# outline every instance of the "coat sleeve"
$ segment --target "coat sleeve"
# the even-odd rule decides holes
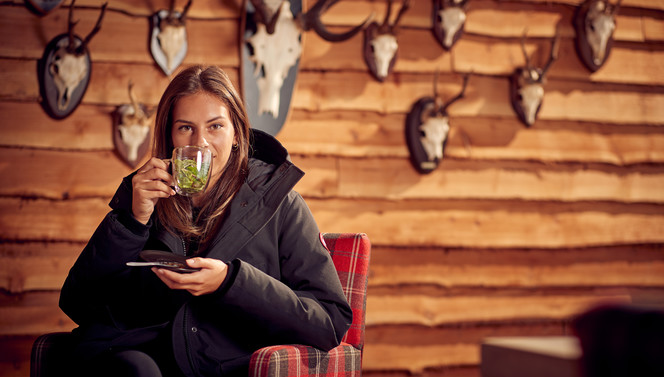
[[[226,315],[230,311],[242,315],[238,320],[257,330],[263,341],[273,344],[304,344],[327,350],[337,346],[348,329],[352,321],[352,312],[343,293],[340,281],[329,254],[320,241],[318,228],[308,207],[299,194],[292,192],[282,206],[284,212],[277,218],[279,231],[277,241],[281,274],[280,279],[274,278],[252,265],[241,260],[233,260],[233,276],[223,289],[223,297],[219,297],[218,302],[224,307]]]
[[[109,309],[118,303],[127,302],[127,294],[136,291],[130,287],[137,285],[130,280],[140,278],[126,266],[126,262],[138,259],[138,254],[145,244],[149,234],[149,227],[139,223],[124,209],[116,208],[109,212],[101,222],[74,264],[70,270],[62,288],[60,298],[60,308],[75,322],[80,325],[92,322],[96,323],[109,321]]]

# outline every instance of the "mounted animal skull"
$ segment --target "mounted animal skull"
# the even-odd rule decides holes
[[[118,152],[129,165],[130,167],[135,168],[141,158],[144,156],[148,149],[151,118],[144,105],[140,104],[136,101],[133,89],[133,85],[130,81],[128,89],[130,104],[124,104],[118,107],[114,114],[114,126],[115,130],[114,135],[114,141]]]
[[[99,17],[94,27],[84,40],[75,35],[73,30],[78,21],[72,21],[75,2],[71,2],[68,17],[68,30],[66,34],[62,34],[53,39],[45,50],[44,55],[39,63],[40,80],[43,103],[49,115],[59,119],[67,116],[77,107],[81,100],[88,84],[91,65],[89,51],[87,46],[96,33],[101,29],[101,24],[108,3],[103,4]],[[55,99],[51,94],[55,93]],[[55,87],[55,91],[51,89]]]
[[[371,23],[365,30],[364,43],[364,59],[372,74],[378,81],[383,82],[392,70],[397,59],[398,44],[397,41],[398,25],[401,18],[408,9],[410,5],[410,0],[403,0],[400,10],[393,24],[389,24],[391,13],[393,0],[388,0],[388,4],[385,19],[381,25],[375,22]]]
[[[576,11],[573,21],[576,33],[576,46],[577,52],[581,60],[588,69],[593,72],[597,71],[604,63],[608,57],[612,46],[613,38],[613,32],[616,26],[616,15],[622,0],[618,0],[615,5],[611,5],[610,0],[586,0]]]
[[[192,4],[192,0],[189,0],[181,13],[174,11],[175,0],[171,0],[169,10],[162,10],[156,13],[152,17],[151,51],[154,58],[157,63],[167,75],[170,75],[183,61],[187,51],[187,37],[185,25],[187,13]]]
[[[260,95],[258,109],[259,114],[267,113],[277,118],[279,114],[281,88],[290,70],[297,62],[301,54],[301,35],[303,31],[313,30],[322,38],[331,42],[337,42],[346,40],[357,34],[370,19],[344,33],[337,34],[329,32],[320,20],[322,14],[339,0],[320,0],[305,13],[292,14],[290,1],[269,0],[250,0],[255,10],[253,20],[256,26],[256,32],[246,40],[253,52],[250,58],[255,64],[254,75],[257,79]]]
[[[539,68],[533,67],[531,63],[525,48],[525,33],[520,45],[522,49],[526,63],[525,67],[517,68],[510,78],[510,97],[512,105],[519,118],[528,127],[533,124],[541,107],[544,95],[543,85],[545,81],[546,74],[552,63],[557,59],[559,38],[558,33],[554,38],[551,49],[549,59],[543,68]]]
[[[450,50],[463,33],[466,17],[466,5],[469,0],[433,0],[433,31],[436,38],[446,50]]]
[[[412,164],[419,173],[426,174],[434,170],[442,160],[444,155],[444,149],[450,129],[449,116],[447,110],[450,105],[464,97],[468,82],[469,76],[465,76],[460,93],[446,102],[443,102],[437,91],[438,74],[434,82],[434,97],[423,97],[414,104],[406,119],[406,137]]]

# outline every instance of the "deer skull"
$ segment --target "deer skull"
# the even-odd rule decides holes
[[[367,21],[344,33],[338,34],[330,33],[323,25],[320,19],[322,13],[339,0],[320,0],[314,4],[308,12],[293,15],[290,1],[270,0],[250,0],[255,10],[253,20],[256,25],[256,32],[245,41],[251,46],[252,54],[249,59],[255,63],[254,75],[259,90],[258,109],[259,114],[271,114],[273,118],[278,118],[280,105],[280,93],[284,82],[291,68],[295,66],[300,57],[302,49],[301,42],[301,36],[304,31],[313,30],[325,40],[334,42],[346,40],[359,32]]]
[[[463,31],[466,18],[465,6],[468,0],[434,0],[433,19],[434,29],[433,27],[434,34],[437,39],[446,50],[450,50],[455,42],[459,39]]]
[[[59,110],[64,111],[70,106],[71,95],[82,82],[88,73],[89,63],[87,55],[75,55],[77,54],[67,52],[68,42],[62,38],[59,44],[60,45],[54,54],[52,62],[49,67],[49,71],[57,88],[57,106]]]
[[[375,22],[371,23],[365,30],[364,45],[364,59],[372,74],[377,80],[383,82],[392,70],[397,58],[398,45],[397,40],[398,24],[402,16],[409,7],[409,0],[404,0],[400,10],[393,24],[389,24],[393,0],[389,0],[386,15],[383,24],[379,25]]]
[[[464,97],[468,82],[469,76],[465,76],[462,88],[459,94],[444,103],[437,92],[437,74],[434,83],[434,97],[423,97],[414,104],[406,119],[406,137],[410,153],[411,161],[416,170],[423,174],[429,173],[435,169],[443,158],[445,145],[450,131],[448,107],[453,103]]]
[[[532,66],[525,48],[525,35],[521,42],[522,51],[526,62],[526,66],[517,68],[514,73],[510,78],[510,96],[512,105],[520,120],[524,122],[528,128],[534,123],[543,101],[544,93],[543,86],[546,74],[552,63],[557,59],[559,36],[556,35],[552,44],[549,60],[543,68],[537,68]]]
[[[275,118],[279,116],[280,96],[280,91],[284,81],[290,69],[295,65],[301,54],[301,30],[297,27],[290,9],[290,1],[284,1],[280,7],[274,28],[274,33],[268,34],[265,24],[258,24],[256,33],[246,41],[253,47],[254,54],[250,58],[255,64],[254,76],[257,77],[257,83],[260,93],[258,114],[269,113]]]
[[[92,31],[83,39],[75,35],[73,30],[77,22],[72,21],[75,4],[73,0],[68,13],[68,30],[66,34],[62,34],[53,39],[46,48],[43,56],[39,63],[40,86],[42,97],[42,104],[50,115],[56,118],[63,118],[71,113],[80,102],[87,87],[89,79],[91,61],[87,46],[93,37],[100,29],[107,5],[107,3],[103,4],[99,17]]]
[[[420,139],[426,153],[428,161],[442,160],[443,156],[445,142],[450,129],[449,122],[449,117],[445,116],[429,116],[419,128],[423,135]]]
[[[139,150],[147,151],[148,137],[150,130],[150,124],[151,120],[144,106],[138,103],[135,98],[133,90],[133,84],[130,82],[128,91],[131,104],[124,104],[118,107],[114,115],[114,122],[117,129],[115,137],[116,148],[120,154],[133,169],[136,166],[144,152],[139,154]]]
[[[181,13],[174,10],[175,0],[171,0],[169,9],[159,11],[152,16],[152,31],[150,41],[150,46],[153,57],[162,70],[169,75],[179,66],[186,56],[187,48],[187,35],[185,26],[186,20],[186,15],[191,5],[193,0],[189,0]]]
[[[576,32],[576,47],[582,61],[593,72],[598,70],[604,63],[608,57],[611,48],[613,32],[616,26],[615,19],[621,0],[619,0],[613,7],[608,0],[588,0],[578,8],[574,18],[574,24]]]

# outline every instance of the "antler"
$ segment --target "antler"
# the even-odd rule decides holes
[[[74,33],[73,35],[73,30],[76,25],[78,21],[74,22],[72,21],[73,15],[73,11],[75,4],[75,0],[72,0],[69,11],[68,16],[68,39],[69,43],[67,47],[67,52],[74,54],[76,51]]]
[[[278,7],[276,12],[270,17],[271,12],[266,5],[264,0],[251,0],[251,2],[254,7],[256,11],[254,18],[255,22],[265,25],[268,34],[273,34],[281,11],[281,6]]]
[[[361,31],[373,18],[373,14],[371,15],[361,24],[344,33],[337,34],[329,32],[323,24],[321,20],[321,15],[339,0],[318,0],[315,5],[310,8],[308,12],[298,15],[298,20],[303,31],[307,31],[312,29],[322,38],[331,42],[337,42],[344,41],[352,37]]]
[[[526,67],[529,71],[532,70],[531,62],[525,47],[525,43],[527,31],[527,29],[525,29],[522,36],[521,43],[520,41],[522,51],[523,53],[526,64]]]
[[[161,29],[161,22],[165,22],[170,25],[177,26],[184,25],[186,19],[186,15],[188,11],[192,4],[193,0],[189,0],[178,17],[175,16],[175,0],[170,0],[168,14],[165,18],[161,20],[160,25]]]
[[[134,113],[137,117],[138,116],[140,109],[140,107],[135,97],[133,88],[134,86],[133,82],[130,79],[128,86],[128,94],[130,99],[131,105],[134,109]]]
[[[107,2],[102,5],[100,15],[94,27],[90,33],[84,38],[83,42],[77,49],[78,52],[82,52],[87,46],[90,41],[96,34],[101,28],[101,23],[105,13],[106,8],[108,4]]]
[[[616,15],[619,8],[621,4],[622,0],[618,0],[616,4],[612,7],[612,12],[611,10],[612,15]],[[607,1],[608,3],[608,0]]]
[[[67,47],[67,52],[73,54],[77,55],[81,55],[85,50],[87,46],[90,41],[94,36],[101,28],[101,23],[105,13],[106,8],[109,3],[104,3],[101,8],[101,12],[99,17],[94,27],[90,33],[84,38],[80,46],[76,47],[75,44],[75,37],[73,31],[74,27],[77,25],[78,21],[72,21],[73,15],[73,11],[75,4],[75,0],[72,0],[69,11],[68,20],[68,35],[69,43]]]
[[[379,29],[380,33],[384,34],[387,33],[395,34],[399,22],[403,14],[407,11],[410,6],[410,0],[403,0],[402,5],[398,14],[393,24],[390,26],[389,21],[391,15],[393,0],[388,0],[388,4],[387,8],[386,15],[382,24]]]
[[[559,33],[557,32],[552,43],[549,60],[547,61],[546,65],[542,68],[542,72],[540,76],[540,81],[541,81],[547,72],[553,62],[557,59],[558,55],[559,47]]]
[[[461,91],[458,95],[452,98],[442,106],[441,111],[443,114],[447,114],[447,108],[453,103],[459,100],[464,97],[467,86],[469,79],[470,74],[466,74],[465,76],[464,74],[464,79]]]

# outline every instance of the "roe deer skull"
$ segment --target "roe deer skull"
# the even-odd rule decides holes
[[[101,28],[101,23],[105,13],[107,3],[103,4],[100,15],[92,31],[82,40],[74,35],[73,30],[78,21],[74,22],[72,20],[75,1],[73,0],[69,10],[68,21],[68,35],[67,39],[61,39],[58,43],[57,48],[48,67],[48,70],[57,88],[57,104],[58,110],[65,111],[70,105],[71,95],[82,82],[89,72],[89,54],[87,46],[92,38]]]
[[[580,58],[586,67],[593,72],[597,71],[604,63],[609,55],[612,44],[612,38],[616,25],[616,15],[622,0],[618,0],[615,5],[611,5],[610,0],[586,0],[576,11],[573,21],[576,33],[576,48]]]
[[[552,63],[557,59],[559,38],[558,33],[554,38],[550,52],[549,59],[543,68],[533,67],[531,63],[525,48],[525,33],[520,45],[526,62],[526,66],[517,68],[510,78],[510,96],[512,105],[519,118],[528,127],[534,124],[536,118],[543,101],[544,92],[543,85],[545,81],[546,74]]]
[[[346,32],[338,34],[329,32],[320,20],[321,15],[339,0],[319,0],[312,6],[308,12],[294,15],[291,10],[290,1],[260,0],[250,0],[255,10],[253,18],[256,25],[256,31],[251,37],[247,38],[247,43],[251,45],[253,54],[250,58],[255,64],[254,74],[259,90],[259,114],[265,113],[270,114],[275,118],[279,116],[280,94],[281,89],[290,69],[296,64],[301,54],[301,35],[303,31],[313,30],[322,38],[331,42],[337,42],[346,40],[357,34],[364,26],[368,20]]]
[[[364,59],[372,74],[377,80],[383,82],[392,70],[397,58],[398,45],[397,41],[398,25],[401,18],[408,9],[410,5],[409,0],[403,0],[400,10],[393,24],[390,24],[390,19],[393,0],[388,0],[388,4],[385,19],[381,25],[375,22],[371,23],[365,30],[364,45]]]
[[[433,0],[433,31],[436,38],[446,50],[450,50],[455,42],[460,38],[463,31],[466,19],[466,13],[465,6],[469,0]]]

